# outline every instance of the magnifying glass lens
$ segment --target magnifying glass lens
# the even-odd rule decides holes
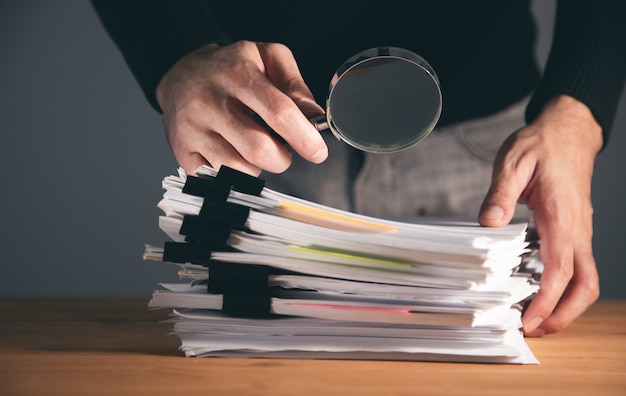
[[[438,80],[429,65],[418,56],[408,51],[391,47],[382,47],[357,54],[343,71],[335,76],[329,93],[326,116],[329,128],[338,138],[355,147],[364,151],[381,153],[399,151],[414,145],[428,135],[438,121],[441,111],[441,94]],[[376,49],[375,56],[363,56],[363,54],[370,55]]]

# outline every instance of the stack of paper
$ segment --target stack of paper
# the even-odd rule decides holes
[[[535,275],[542,269],[527,240],[527,223],[518,223],[500,228],[485,228],[469,222],[430,222],[421,224],[385,220],[338,210],[285,195],[264,187],[263,181],[223,167],[219,171],[203,166],[194,177],[181,171],[163,180],[164,196],[158,206],[166,214],[160,217],[160,227],[173,240],[160,247],[146,245],[145,259],[173,262],[180,267],[179,274],[184,283],[162,284],[163,289],[154,292],[150,308],[173,308],[174,333],[182,340],[181,348],[187,356],[234,356],[412,360],[517,363],[537,363],[521,332],[521,304],[539,290]]]

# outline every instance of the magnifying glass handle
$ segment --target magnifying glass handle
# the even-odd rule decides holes
[[[326,116],[327,115],[323,114],[318,116],[310,118],[309,120],[318,131],[321,132],[325,130],[329,129],[329,127]]]

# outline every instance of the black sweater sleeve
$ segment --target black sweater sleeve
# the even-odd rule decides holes
[[[554,39],[544,74],[530,101],[526,114],[528,123],[536,118],[547,101],[560,94],[567,94],[580,100],[590,108],[603,130],[605,145],[608,139],[626,76],[626,0],[562,0],[558,2]],[[157,111],[161,111],[156,99],[155,90],[162,77],[183,56],[209,43],[228,44],[233,42],[219,26],[209,1],[203,0],[90,0],[107,31],[118,47],[149,102]],[[451,88],[463,90],[460,86]],[[288,31],[280,34],[290,35]],[[495,48],[488,51],[499,51]]]
[[[548,100],[560,94],[564,94],[574,97],[587,105],[602,128],[605,146],[608,141],[620,97],[623,90],[626,77],[626,2],[619,0],[560,0],[557,5],[557,14],[553,41],[543,77],[527,108],[526,116],[529,123],[536,118]]]
[[[161,109],[156,99],[156,88],[161,79],[174,64],[185,55],[209,43],[227,44],[231,41],[220,28],[207,1],[197,0],[164,1],[158,0],[91,0],[92,4],[104,27],[117,46],[152,107],[161,113]]]

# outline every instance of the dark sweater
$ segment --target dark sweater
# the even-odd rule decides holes
[[[154,92],[161,78],[178,59],[207,43],[227,44],[239,40],[278,42],[286,44],[293,52],[305,80],[319,103],[323,104],[333,72],[349,57],[362,50],[377,46],[396,46],[414,51],[430,63],[439,77],[443,95],[443,110],[440,126],[488,115],[504,108],[534,92],[527,110],[527,121],[532,122],[548,99],[560,94],[567,94],[585,102],[602,127],[607,142],[626,75],[626,2],[619,0],[567,0],[559,3],[553,47],[542,79],[534,57],[536,34],[528,0],[482,0],[468,1],[440,0],[420,3],[388,0],[371,7],[368,2],[319,0],[313,3],[286,1],[235,1],[213,2],[197,0],[150,0],[91,0],[105,27],[117,45],[152,106],[160,111]]]

